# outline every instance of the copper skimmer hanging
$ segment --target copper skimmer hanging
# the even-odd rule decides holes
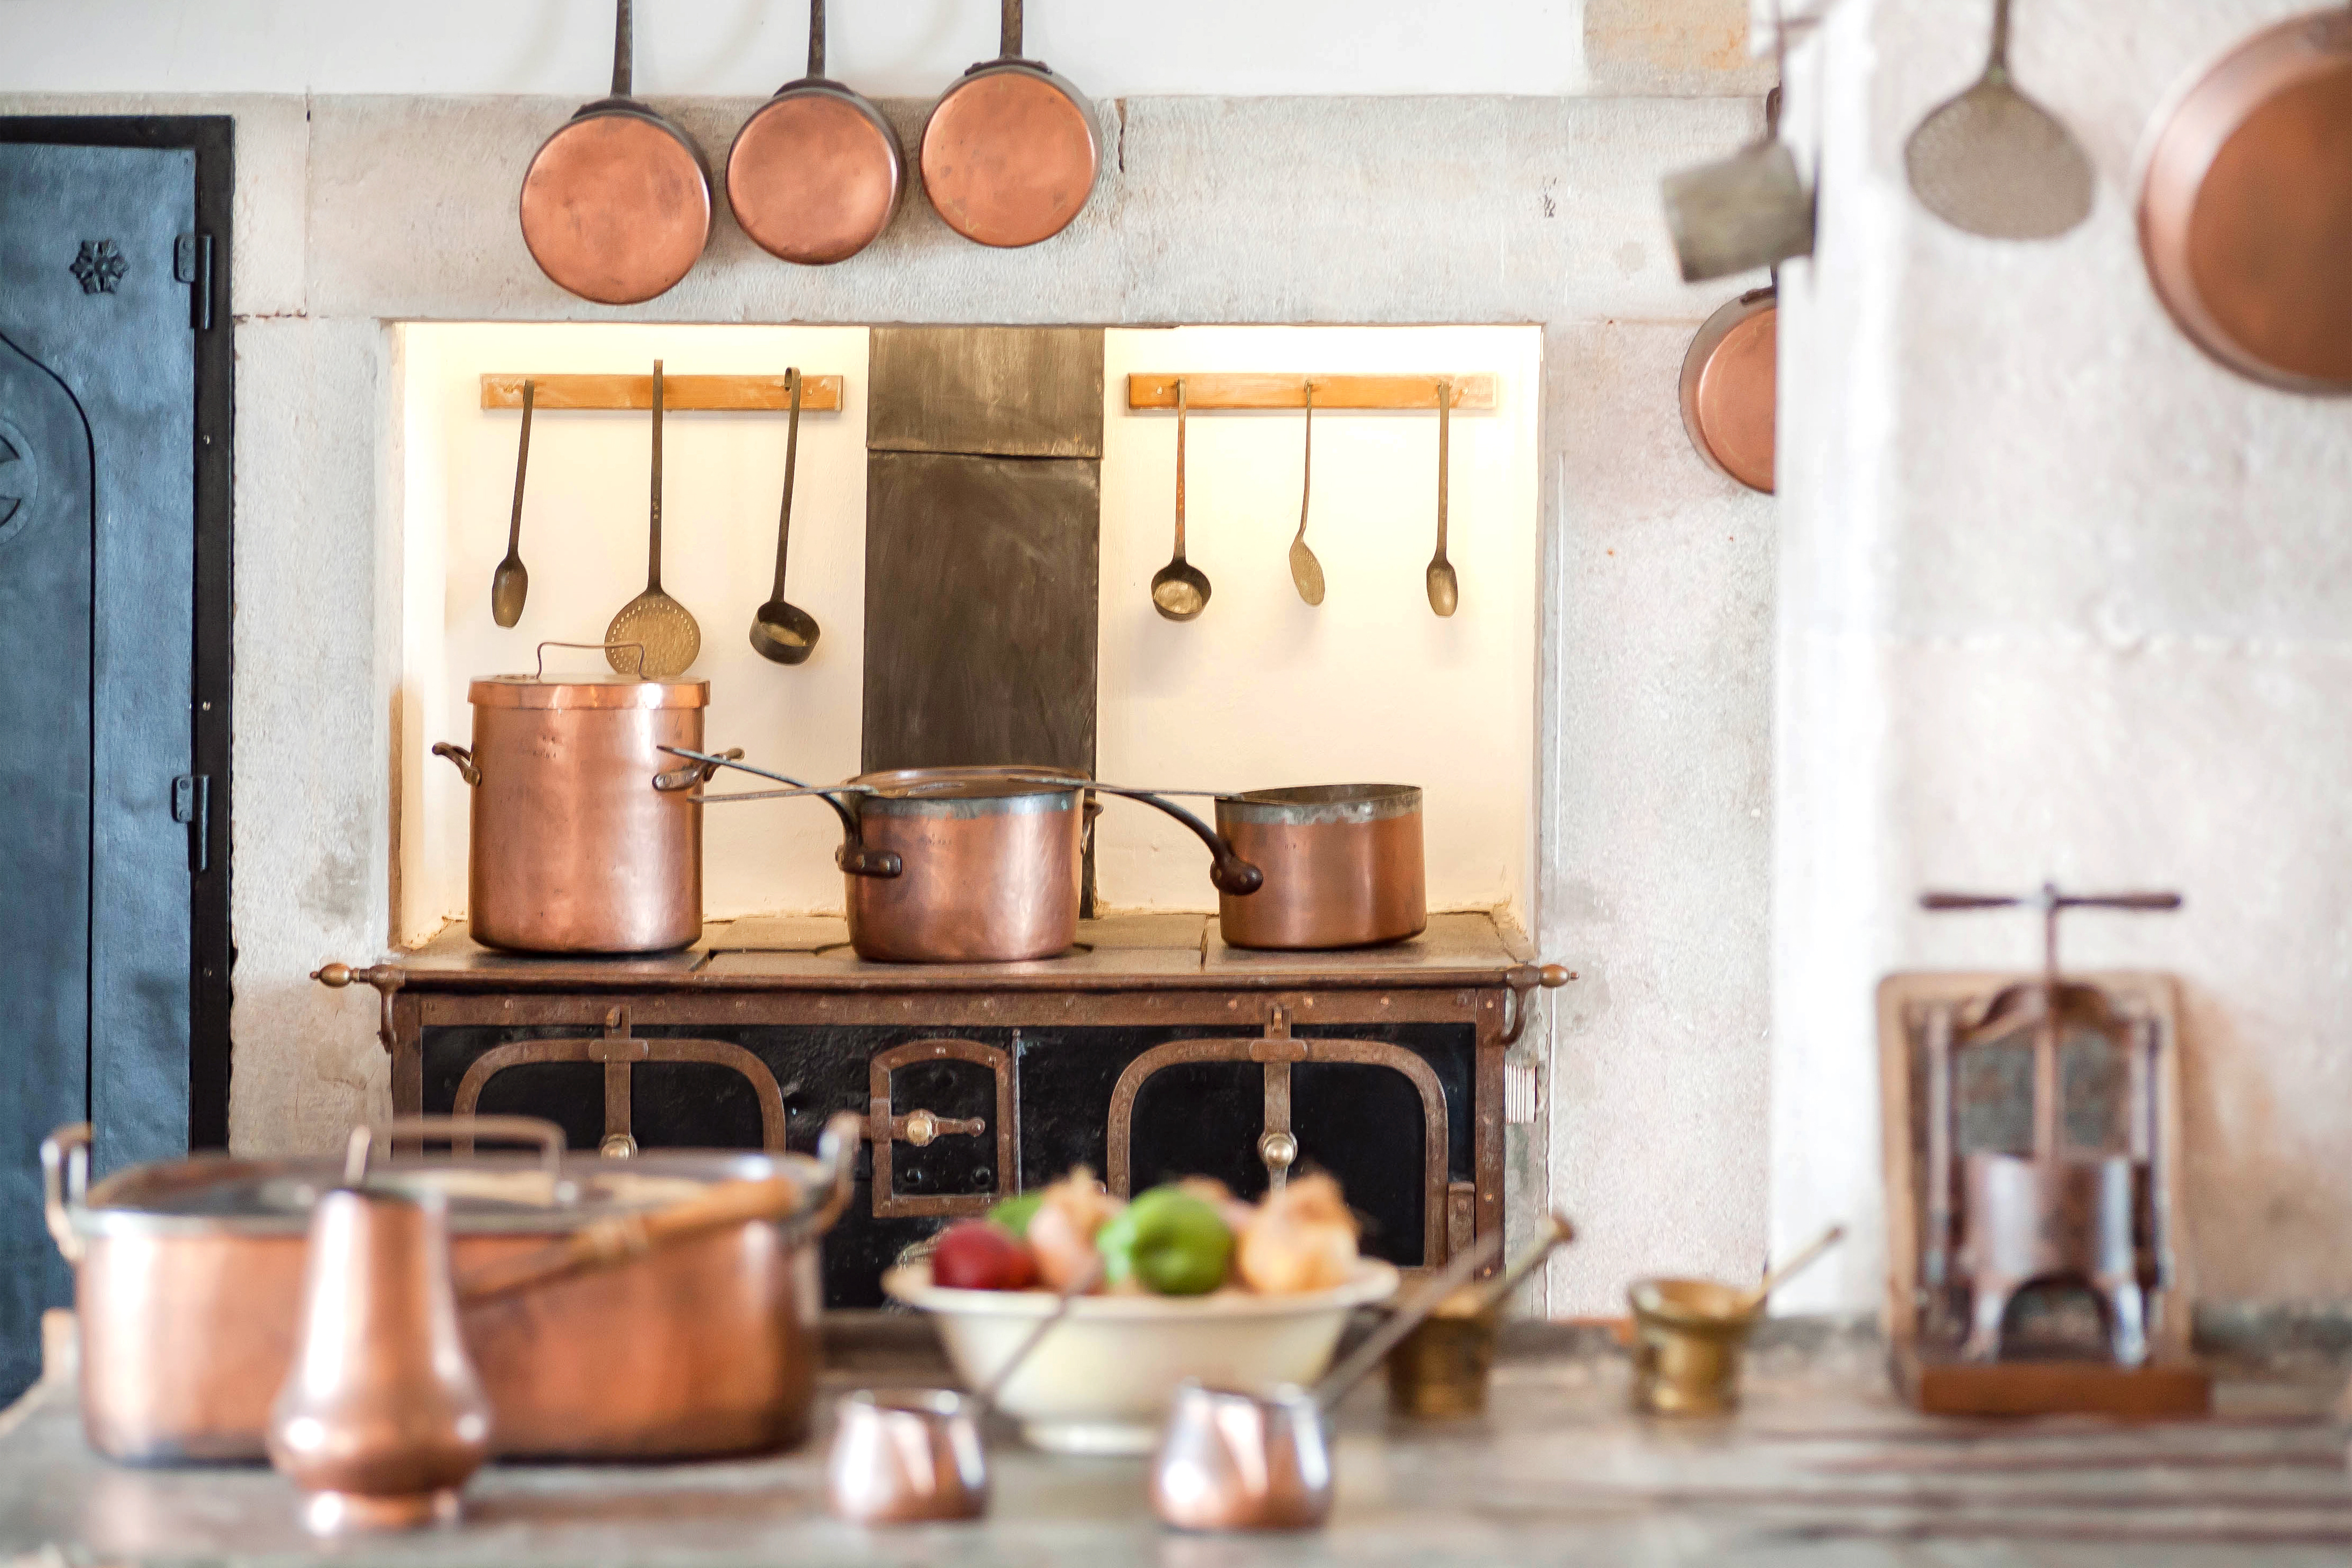
[[[633,27],[631,0],[618,0],[612,95],[583,106],[540,147],[526,174],[520,193],[520,221],[525,242],[541,268],[558,285],[591,301],[614,305],[636,304],[662,294],[682,279],[704,251],[711,227],[712,200],[707,163],[696,144],[678,125],[633,97]]]

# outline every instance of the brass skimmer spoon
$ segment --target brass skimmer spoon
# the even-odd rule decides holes
[[[1185,437],[1186,390],[1183,377],[1176,380],[1177,405],[1174,550],[1171,561],[1151,578],[1150,594],[1158,614],[1171,621],[1187,622],[1200,616],[1211,595],[1211,584],[1205,575],[1185,560],[1186,534]]]
[[[528,573],[519,554],[519,539],[524,500],[526,468],[536,384],[526,378],[522,387],[522,414],[508,552],[494,570],[492,587],[492,609],[495,623],[502,628],[516,626],[525,604],[528,588]]]
[[[2083,147],[2058,120],[2012,85],[2008,62],[2011,0],[1995,0],[1991,42],[1985,70],[1975,84],[1929,114],[1912,133],[1905,148],[1907,180],[1922,204],[1947,222],[1969,233],[1997,239],[2043,239],[2064,234],[2085,219],[2093,205],[2094,174]]]
[[[646,591],[623,606],[609,624],[604,640],[607,645],[634,644],[643,647],[640,674],[646,679],[667,679],[682,673],[694,663],[699,649],[699,626],[687,608],[662,590],[660,582],[663,471],[663,365],[658,359],[654,363],[651,388],[652,431],[648,584]],[[619,649],[608,647],[607,659],[617,673],[632,673],[623,663]]]
[[[1304,383],[1306,416],[1300,522],[1288,552],[1288,564],[1297,589],[1303,601],[1309,605],[1319,605],[1325,595],[1325,577],[1318,560],[1305,542],[1311,478],[1312,379]]]
[[[1438,405],[1440,414],[1436,548],[1425,573],[1427,594],[1432,609],[1440,617],[1451,617],[1458,605],[1458,583],[1455,572],[1446,556],[1448,517],[1449,439],[1449,411],[1453,390],[1449,381],[1438,384]]]
[[[821,633],[814,617],[784,599],[790,521],[796,465],[797,427],[802,404],[803,378],[798,368],[791,368],[787,375],[790,395],[787,452],[779,528],[778,552],[771,599],[759,607],[750,631],[751,645],[763,657],[783,665],[796,665],[809,658]]]

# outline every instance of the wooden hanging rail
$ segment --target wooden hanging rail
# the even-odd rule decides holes
[[[531,375],[498,374],[481,375],[481,406],[486,409],[520,408],[522,383],[528,378],[535,383],[535,410],[648,410],[652,405],[650,374],[568,374]],[[785,375],[664,374],[665,412],[711,411],[786,411],[791,402]],[[803,412],[838,412],[842,404],[842,377],[807,374],[803,379]]]
[[[1130,409],[1174,409],[1176,403],[1175,383],[1181,377],[1185,383],[1188,410],[1303,408],[1307,374],[1277,373],[1140,373],[1129,375],[1128,405]],[[1460,374],[1313,374],[1317,410],[1436,410],[1438,383],[1450,382],[1454,391],[1454,411],[1492,411],[1496,405],[1496,377],[1490,373]]]

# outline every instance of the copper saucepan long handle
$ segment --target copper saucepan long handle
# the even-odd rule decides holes
[[[1264,883],[1262,868],[1240,857],[1222,835],[1192,813],[1147,790],[1087,781],[1081,787],[1148,804],[1169,815],[1191,829],[1208,847],[1213,855],[1212,883],[1222,892],[1236,896],[1254,894]]]
[[[903,858],[895,851],[871,849],[864,845],[858,817],[836,797],[843,795],[866,795],[879,793],[868,785],[856,784],[816,786],[736,760],[739,755],[713,754],[667,745],[657,749],[713,769],[721,766],[741,770],[793,786],[784,790],[755,791],[725,795],[690,795],[686,797],[695,805],[813,796],[824,799],[842,819],[845,841],[836,852],[836,866],[846,874],[887,879],[903,874]],[[687,790],[694,783],[678,775],[698,770],[677,770],[656,776],[656,787],[666,791]]]
[[[616,8],[614,57],[611,97],[628,98],[633,90],[633,61],[634,48],[632,0],[617,0]]]
[[[810,79],[823,79],[824,75],[826,47],[826,25],[825,0],[810,0],[810,31],[806,76]]]

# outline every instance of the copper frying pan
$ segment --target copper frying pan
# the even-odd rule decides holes
[[[2230,369],[2280,388],[2312,393],[2352,393],[2352,7],[2294,17],[2252,36],[2203,73],[2158,115],[2145,147],[2139,215],[2140,239],[2151,280],[2168,310],[2193,342]]]
[[[1020,58],[1024,21],[1023,0],[1002,0],[1001,58],[973,65],[935,104],[920,141],[919,162],[926,192],[942,218],[961,236],[987,246],[1009,247],[1034,245],[1062,231],[1085,206],[1099,169],[1100,150],[1091,110],[1083,95],[1041,63]]]
[[[725,175],[729,201],[739,225],[761,247],[784,260],[809,265],[831,264],[856,254],[880,235],[895,212],[904,186],[904,158],[896,132],[875,105],[840,83],[825,78],[825,0],[811,0],[808,75],[784,86],[744,123],[730,153]]]
[[[593,302],[632,305],[659,296],[681,279],[702,254],[711,227],[712,200],[708,168],[700,151],[682,129],[629,94],[632,87],[633,36],[631,0],[617,0],[613,96],[584,105],[541,145],[530,163],[520,195],[523,239],[541,269],[558,285]]]
[[[1777,288],[1750,290],[1717,310],[1703,325],[1687,351],[1680,379],[1680,400],[1685,428],[1695,447],[1710,467],[1754,490],[1773,493],[1777,359]]]

